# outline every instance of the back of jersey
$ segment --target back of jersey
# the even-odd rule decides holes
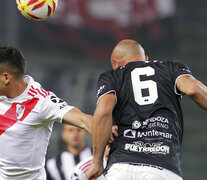
[[[109,166],[112,164],[117,162],[140,163],[156,165],[170,170],[181,176],[180,157],[183,129],[183,119],[180,104],[180,93],[176,88],[176,81],[179,76],[191,74],[189,70],[185,65],[178,61],[169,61],[165,62],[157,61],[137,61],[135,62],[131,62],[126,65],[114,71],[109,71],[102,74],[99,79],[98,84],[98,97],[108,93],[114,92],[117,98],[117,102],[113,114],[114,121],[118,126],[118,136],[113,143],[109,160]]]

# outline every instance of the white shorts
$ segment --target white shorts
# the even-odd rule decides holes
[[[183,180],[182,178],[173,172],[166,169],[154,166],[139,165],[133,165],[121,163],[115,163],[109,169],[106,175],[105,175],[107,180]]]

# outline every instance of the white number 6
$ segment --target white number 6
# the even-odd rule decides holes
[[[140,76],[143,75],[150,76],[155,74],[155,70],[151,67],[147,66],[149,67],[138,68],[134,69],[131,73],[131,77],[133,90],[135,101],[140,105],[148,105],[154,103],[158,97],[157,84],[155,81],[151,80],[142,81],[140,80]],[[149,93],[145,96],[143,96],[142,91],[142,90],[147,89]]]

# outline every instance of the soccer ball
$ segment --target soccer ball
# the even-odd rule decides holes
[[[50,17],[54,12],[57,6],[58,0],[16,0],[17,6],[18,4],[18,9],[21,13],[22,15],[31,20],[38,21],[44,20]]]

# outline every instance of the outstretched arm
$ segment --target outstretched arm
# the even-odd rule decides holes
[[[187,95],[196,103],[202,108],[205,110],[207,110],[207,88],[204,84],[190,76],[181,76],[177,81],[177,88],[182,92]]]
[[[88,179],[95,178],[99,176],[103,173],[104,168],[103,167],[103,157],[106,145],[108,144],[111,135],[112,127],[112,113],[116,103],[116,98],[114,93],[110,93],[106,95],[105,95],[99,99],[97,104],[92,123],[92,129],[93,149],[93,163],[92,165],[87,172],[86,175]]]
[[[67,112],[64,116],[62,122],[65,124],[67,124],[79,127],[91,133],[92,129],[92,115],[89,115],[82,112],[78,109],[77,108],[73,108],[73,109]]]

